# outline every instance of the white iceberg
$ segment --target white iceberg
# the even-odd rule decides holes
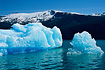
[[[88,54],[99,54],[104,53],[99,46],[96,45],[96,42],[94,38],[93,39],[90,33],[89,35],[89,33],[85,31],[81,33],[76,33],[73,38],[73,39],[70,43],[73,47],[73,52],[75,49],[75,52],[83,53]]]
[[[19,53],[24,53],[28,52],[39,51],[45,49],[49,49],[62,46],[62,35],[60,29],[56,27],[56,26],[51,29],[52,28],[48,28],[44,26],[40,23],[30,23],[26,25],[21,25],[17,23],[17,24],[12,25],[12,28],[9,30],[4,30],[0,29],[0,55],[12,54]]]

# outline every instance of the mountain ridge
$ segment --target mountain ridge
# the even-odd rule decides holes
[[[59,27],[60,28],[62,33],[63,39],[72,39],[74,34],[78,32],[87,31],[91,34],[92,34],[92,38],[93,37],[96,39],[105,39],[105,30],[104,32],[105,28],[105,13],[96,15],[87,15],[76,13],[65,12],[59,11],[50,10],[48,14],[49,14],[49,15],[45,17],[52,16],[46,20],[41,19],[37,19],[39,20],[35,22],[40,22],[44,25],[51,28],[55,26]],[[8,21],[0,22],[0,29],[10,29],[12,24],[18,23],[17,20],[13,22],[6,22]],[[24,25],[30,23],[32,23],[32,21],[28,21],[24,22],[24,21],[21,23],[20,24]]]
[[[75,14],[79,15],[92,16],[100,16],[105,15],[105,13],[103,14],[102,14],[98,13],[100,14],[96,13],[90,15],[82,14],[74,12],[69,12],[59,11],[53,10],[49,10],[47,11],[40,12],[28,13],[16,13],[18,12],[15,13],[3,16],[0,16],[0,22],[10,22],[11,24],[16,23],[20,23],[21,24],[25,22],[36,22],[40,21],[38,22],[42,21],[46,21],[52,18],[52,16],[53,18],[55,14],[58,13],[62,13],[66,14],[64,13],[69,14]]]

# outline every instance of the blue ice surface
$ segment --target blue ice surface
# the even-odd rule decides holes
[[[69,48],[69,53],[72,54],[79,54],[83,53],[84,54],[100,54],[104,53],[99,46],[96,45],[96,42],[94,38],[92,38],[91,34],[90,34],[86,31],[81,32],[83,33],[76,33],[73,38],[73,39],[70,43],[73,47],[74,48]]]
[[[62,35],[60,29],[55,26],[51,29],[52,28],[48,28],[42,25],[42,23],[30,23],[26,25],[21,25],[17,23],[17,24],[12,25],[12,28],[9,30],[4,30],[0,29],[0,53],[1,57],[3,55],[10,54],[23,53],[30,52],[39,51],[45,49],[49,49],[62,46]]]

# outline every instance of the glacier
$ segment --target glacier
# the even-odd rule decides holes
[[[21,25],[17,23],[11,26],[13,27],[9,30],[4,30],[0,29],[0,56],[9,54],[24,53],[31,52],[40,51],[45,49],[49,49],[62,46],[62,35],[60,29],[55,26],[52,29],[44,26],[43,27],[42,23],[36,22],[38,23],[30,23],[25,25]]]
[[[46,21],[54,17],[55,13],[59,12],[63,12],[61,11],[52,10],[48,10],[46,11],[41,12],[27,13],[15,13],[7,15],[2,16],[0,20],[0,22],[10,22],[12,24],[17,23],[22,24],[26,24],[28,22],[35,23],[39,21],[39,22],[44,21]]]
[[[55,14],[51,14],[51,10],[47,10],[49,11],[38,12],[30,13],[15,13],[3,16],[0,20],[0,22],[11,22],[11,24],[16,22],[22,24],[25,22],[34,22],[34,23],[41,20],[46,21],[53,17],[54,15]]]
[[[73,38],[73,39],[70,43],[73,47],[74,48],[69,48],[69,52],[67,53],[74,54],[82,54],[80,53],[89,54],[100,54],[104,53],[99,46],[96,45],[96,42],[94,38],[92,38],[91,34],[90,34],[86,31],[81,32],[83,33],[76,33]]]

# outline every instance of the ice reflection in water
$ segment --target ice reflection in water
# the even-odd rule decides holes
[[[69,45],[69,42],[71,41],[66,40],[61,48],[58,48],[46,51],[36,52],[34,53],[20,54],[9,55],[0,57],[0,70],[12,69],[23,70],[29,69],[30,70],[61,70],[59,69],[64,70],[89,70],[89,69],[94,70],[98,69],[98,70],[102,69],[100,70],[104,70],[105,66],[105,57],[104,53],[103,55],[87,55],[89,54],[85,55],[86,54],[78,55],[68,55],[67,56],[68,48],[73,47]],[[104,46],[100,43],[103,43],[99,41],[100,42],[97,42],[101,47],[104,51],[105,50]],[[103,42],[105,42],[104,40]]]

